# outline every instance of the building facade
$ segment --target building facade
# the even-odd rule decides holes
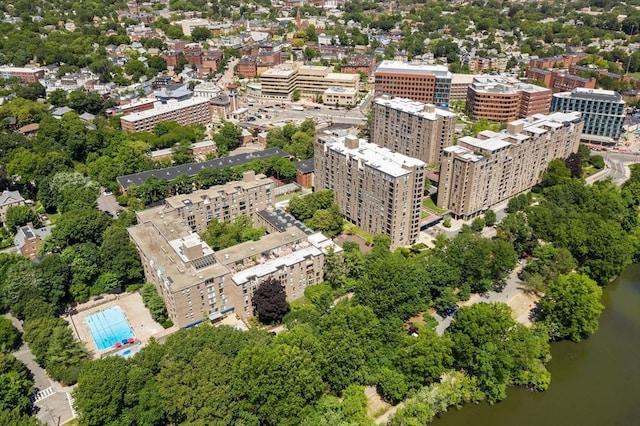
[[[123,131],[128,132],[151,132],[158,123],[166,121],[174,121],[181,125],[200,124],[205,125],[211,123],[212,119],[211,109],[209,103],[209,99],[200,97],[195,97],[179,101],[172,98],[164,104],[160,102],[154,103],[153,109],[134,113],[123,116],[120,120]]]
[[[576,88],[589,88],[594,89],[597,81],[594,77],[587,78],[572,74],[566,71],[567,70],[553,71],[537,68],[528,68],[525,73],[526,77],[531,80],[535,80],[540,82],[554,93],[570,91]]]
[[[456,114],[449,111],[437,108],[433,105],[405,99],[385,96],[373,100],[372,109],[371,142],[378,145],[411,157],[417,158],[428,164],[439,163],[441,150],[453,144],[455,130]]]
[[[296,88],[296,82],[298,71],[295,67],[281,67],[279,68],[273,68],[266,71],[260,76],[261,86],[261,96],[274,99],[291,100],[293,93]]]
[[[502,122],[523,118],[534,114],[547,113],[550,107],[552,92],[546,88],[521,82],[515,78],[498,76],[485,76],[475,78],[468,89],[467,102],[467,113],[474,119],[485,119]]]
[[[357,91],[360,78],[358,74],[350,74],[336,73],[332,72],[332,67],[318,66],[309,66],[305,65],[299,67],[296,82],[296,88],[302,96],[313,97],[322,96],[328,88],[342,88],[346,90]]]
[[[437,204],[439,208],[449,209],[454,217],[467,220],[483,213],[496,204],[528,190],[538,183],[552,160],[567,157],[572,153],[577,152],[583,124],[580,113],[567,113],[539,114],[509,123],[506,130],[499,133],[488,131],[481,132],[476,137],[466,136],[459,139],[458,144],[444,149],[442,155],[438,191]]]
[[[575,111],[582,113],[584,124],[582,139],[598,143],[615,143],[621,136],[626,115],[626,104],[621,95],[613,91],[606,90],[577,88],[570,92],[557,93],[553,95],[551,110],[564,112]]]
[[[415,244],[419,232],[420,212],[424,186],[425,172],[425,162],[401,154],[357,138],[351,134],[345,137],[324,136],[318,139],[315,144],[314,168],[316,190],[333,190],[336,202],[345,218],[370,234],[384,234],[390,236],[392,248]]]
[[[270,278],[279,280],[285,288],[287,300],[291,301],[303,296],[305,287],[323,282],[324,258],[330,247],[335,251],[342,250],[325,236],[310,230],[283,212],[271,209],[252,215],[258,224],[271,223],[267,228],[270,233],[257,241],[248,241],[216,252],[185,222],[177,211],[170,206],[165,205],[137,212],[138,224],[127,229],[140,255],[147,281],[154,283],[159,295],[164,299],[170,319],[179,327],[188,327],[204,321],[215,320],[234,312],[241,320],[253,316],[252,297],[255,290],[261,283]],[[209,189],[216,192],[216,186]]]
[[[419,65],[396,61],[382,61],[374,73],[375,79],[375,96],[389,95],[437,105],[437,106],[446,105],[450,102],[451,82],[452,78],[451,74],[445,66],[437,65]]]
[[[34,83],[44,78],[45,73],[44,69],[38,68],[17,67],[5,66],[0,66],[0,78],[5,79],[16,78],[23,82],[30,83]]]

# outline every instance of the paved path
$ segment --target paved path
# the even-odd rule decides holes
[[[27,344],[23,343],[17,351],[13,352],[14,356],[26,365],[32,374],[35,386],[37,390],[30,398],[37,410],[36,417],[41,421],[49,425],[59,425],[67,422],[77,416],[70,403],[72,387],[66,387],[55,381],[49,378],[46,372],[36,361]],[[10,319],[15,327],[22,333],[23,329],[21,322],[16,318],[9,314],[3,315]]]
[[[488,303],[503,302],[508,304],[514,297],[523,293],[523,291],[520,286],[521,282],[518,275],[524,265],[519,264],[511,272],[507,278],[505,286],[501,291],[490,291],[481,295],[479,294],[472,294],[469,300],[462,303],[461,306],[469,306],[478,303]],[[444,318],[436,313],[431,315],[438,323],[435,330],[439,336],[442,336],[451,323],[453,316],[449,316]],[[518,316],[517,320],[526,325],[531,324],[527,314],[523,316]]]

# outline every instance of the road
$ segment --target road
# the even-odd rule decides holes
[[[601,154],[607,167],[603,172],[600,172],[590,178],[586,179],[588,183],[592,183],[595,181],[611,178],[615,184],[620,185],[630,177],[630,172],[629,167],[631,164],[640,163],[640,152],[633,153],[610,151],[606,151]]]
[[[36,409],[36,417],[41,421],[49,425],[58,425],[63,424],[77,416],[71,405],[71,395],[72,388],[63,386],[59,383],[49,378],[46,372],[36,361],[27,344],[23,343],[13,354],[17,359],[24,363],[32,374],[34,382],[37,392],[32,396],[32,400]],[[23,329],[20,321],[9,314],[3,315],[12,321],[12,324],[22,333]]]

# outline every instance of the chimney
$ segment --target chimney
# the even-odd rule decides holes
[[[514,135],[518,134],[523,132],[524,126],[524,122],[521,120],[516,120],[518,121],[514,121],[507,124],[507,133]]]
[[[346,135],[344,143],[346,148],[351,149],[358,149],[359,145],[359,139],[357,136],[353,135]]]
[[[243,182],[251,182],[255,180],[255,171],[251,170],[243,172]]]

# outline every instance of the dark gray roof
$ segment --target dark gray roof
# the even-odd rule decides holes
[[[281,209],[277,209],[275,210],[263,210],[256,213],[280,232],[284,232],[291,227],[296,227],[308,235],[314,234],[315,232],[307,227],[301,222],[293,217],[292,215]]]
[[[273,157],[289,157],[289,154],[279,148],[274,147],[265,150],[225,157],[198,163],[190,163],[163,169],[151,170],[133,174],[118,177],[117,180],[121,187],[126,190],[130,186],[134,184],[138,186],[144,184],[149,177],[154,176],[160,179],[172,180],[181,175],[194,176],[203,169],[221,169],[227,167],[239,166],[257,159],[267,159]]]
[[[311,159],[303,160],[296,163],[295,162],[296,169],[302,173],[309,173],[314,172],[314,160],[312,157]]]

